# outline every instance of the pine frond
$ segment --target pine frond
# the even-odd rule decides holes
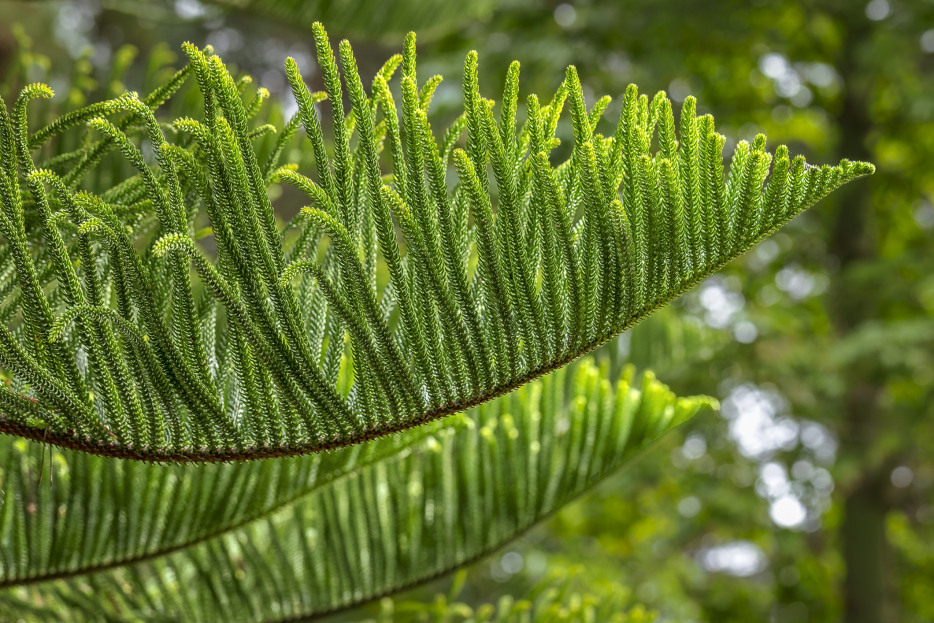
[[[304,497],[382,461],[391,460],[409,452],[443,428],[438,421],[400,436],[391,436],[349,448],[293,458],[205,465],[194,474],[184,465],[139,464],[75,451],[49,452],[47,446],[5,436],[0,439],[3,473],[0,483],[10,502],[0,507],[0,588],[33,584],[95,572],[164,556],[262,519]],[[447,430],[456,430],[468,425],[462,414],[442,423]]]
[[[0,507],[0,563],[8,590],[0,591],[0,613],[14,612],[25,620],[88,621],[92,620],[283,621],[333,612],[432,579],[496,550],[607,476],[663,434],[717,401],[704,397],[678,398],[649,371],[637,379],[633,366],[626,366],[615,385],[608,378],[608,369],[587,359],[432,428],[415,439],[412,430],[397,441],[385,440],[325,455],[207,467],[202,478],[180,478],[180,469],[116,461],[68,451],[56,454],[54,484],[35,487],[42,448],[35,444],[5,453],[5,487],[17,500]],[[25,608],[17,585],[29,584],[33,612]]]
[[[509,68],[500,110],[480,95],[476,52],[466,57],[463,114],[446,133],[435,135],[428,110],[439,76],[418,85],[414,33],[365,90],[349,42],[340,43],[336,56],[322,26],[313,28],[326,94],[310,94],[293,59],[285,65],[299,112],[281,131],[271,155],[262,159],[254,142],[270,140],[274,129],[257,114],[269,95],[261,89],[247,98],[219,58],[186,43],[187,66],[145,100],[132,93],[76,111],[31,134],[27,126],[28,102],[52,94],[45,85],[30,85],[0,117],[0,289],[0,365],[15,381],[0,390],[0,431],[91,453],[156,461],[217,461],[295,455],[347,446],[438,419],[507,393],[587,353],[683,293],[843,183],[872,172],[873,165],[843,161],[837,166],[812,167],[780,146],[773,158],[762,135],[738,145],[725,172],[722,137],[689,96],[678,121],[664,92],[649,100],[630,84],[613,137],[593,133],[609,102],[602,97],[589,109],[573,66],[548,107],[529,96],[525,126],[517,126],[520,86],[518,62]],[[83,156],[40,168],[33,160],[35,148],[84,123],[91,132]],[[156,109],[192,75],[204,100],[200,117],[161,122]],[[118,151],[134,172],[93,194],[77,187],[107,152]],[[273,183],[290,183],[306,194],[310,204],[288,225],[279,225],[266,188]],[[315,161],[315,174],[277,163],[286,143],[303,126]],[[554,163],[554,134],[567,100],[575,144],[567,162]],[[316,104],[326,100],[333,113],[333,150],[329,151]],[[401,103],[387,85],[401,64]],[[377,287],[377,265],[388,268],[389,285]],[[385,149],[392,166],[387,173],[380,155]]]

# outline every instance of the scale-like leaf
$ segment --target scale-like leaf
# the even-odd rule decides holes
[[[493,551],[601,480],[653,441],[704,407],[716,407],[716,402],[706,397],[678,398],[649,372],[637,382],[629,365],[614,388],[605,369],[587,360],[566,372],[565,368],[494,402],[468,411],[464,426],[440,428],[407,451],[355,469],[288,506],[234,530],[155,559],[60,580],[45,581],[0,592],[0,608],[28,620],[85,620],[284,621],[331,612],[431,579]],[[100,522],[92,509],[82,529],[101,538],[147,539],[147,534],[126,534],[121,513],[112,525]],[[57,509],[24,510],[29,501],[15,498],[9,515],[20,522],[30,511],[54,523]],[[36,539],[50,533],[27,529],[18,533],[27,558]],[[30,488],[33,470],[17,472],[14,490]],[[76,454],[65,454],[68,462],[89,460]],[[68,494],[60,503],[68,514]],[[154,539],[167,537],[163,530]]]
[[[269,130],[250,121],[265,95],[244,103],[239,86],[218,58],[186,44],[189,66],[145,102],[130,94],[86,109],[30,136],[26,115],[29,100],[52,94],[44,85],[30,85],[0,118],[0,277],[6,293],[0,303],[0,366],[13,376],[13,385],[0,389],[0,431],[86,452],[155,461],[217,461],[301,454],[347,446],[426,423],[500,396],[581,356],[665,305],[843,183],[874,170],[865,162],[813,167],[781,146],[772,160],[763,136],[737,145],[728,174],[724,173],[721,137],[708,114],[697,119],[693,97],[682,107],[679,137],[670,102],[661,92],[650,103],[630,85],[612,138],[593,133],[607,102],[601,98],[589,112],[573,66],[552,103],[543,108],[530,97],[526,125],[518,128],[519,64],[511,65],[500,112],[479,93],[476,53],[467,56],[464,78],[465,113],[439,145],[426,113],[437,78],[418,88],[414,34],[365,91],[349,43],[342,41],[336,58],[322,26],[315,24],[314,36],[333,121],[333,156],[328,155],[319,114],[293,60],[285,67],[300,110],[286,131],[304,126],[316,158],[316,177],[260,163],[252,141]],[[40,143],[83,120],[100,139],[86,154],[117,149],[139,174],[96,194],[75,190],[83,172],[101,157],[84,155],[73,172],[38,170],[31,154]],[[205,99],[201,119],[178,118],[169,136],[153,110],[191,74]],[[307,194],[310,205],[287,227],[301,230],[296,241],[278,226],[266,187],[271,183],[292,183]],[[554,166],[554,131],[567,98],[575,141],[569,159]],[[396,104],[387,83],[401,63],[401,105]],[[214,246],[203,246],[197,218],[208,218]],[[387,176],[379,155],[387,143],[393,170]],[[386,261],[389,285],[378,284],[377,264]],[[447,181],[449,160],[457,170],[457,184]],[[466,150],[455,147],[466,128]],[[657,126],[660,149],[650,151]]]

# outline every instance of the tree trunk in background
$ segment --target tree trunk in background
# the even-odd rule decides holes
[[[844,506],[844,515],[840,536],[842,553],[846,568],[844,587],[845,623],[881,623],[893,620],[888,617],[888,577],[890,573],[889,549],[885,532],[886,500],[886,473],[873,465],[864,465],[863,472],[855,484],[847,491]],[[867,462],[876,435],[879,415],[878,402],[879,387],[862,383],[853,374],[850,378],[844,423],[846,430],[843,434],[845,452],[861,463]]]
[[[885,532],[885,499],[886,475],[878,473],[876,466],[867,465],[880,421],[878,398],[880,392],[879,381],[867,367],[857,363],[843,372],[847,381],[842,413],[841,450],[863,466],[863,472],[845,493],[844,516],[839,537],[846,571],[843,589],[845,623],[887,623],[888,545]],[[865,184],[873,184],[871,178],[858,186],[842,189],[837,202],[838,208],[830,249],[840,260],[840,269],[832,278],[831,318],[838,338],[843,338],[877,315],[872,301],[863,284],[854,283],[851,277],[853,268],[877,259],[877,244],[872,235],[872,194]],[[846,87],[845,102],[838,118],[841,135],[840,154],[852,160],[871,160],[866,141],[873,126],[869,114],[869,82],[873,79],[860,64],[859,47],[869,34],[868,23],[861,11],[845,11],[844,24],[846,40],[836,65]]]
[[[842,552],[846,566],[845,595],[845,623],[878,623],[884,620],[886,558],[887,547],[884,522],[885,513],[879,483],[875,481],[868,481],[860,484],[847,495],[844,511],[845,515],[842,530]]]

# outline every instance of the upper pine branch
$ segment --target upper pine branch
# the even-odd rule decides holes
[[[490,399],[574,360],[667,303],[842,184],[874,170],[871,164],[842,161],[838,166],[810,166],[782,146],[770,155],[764,135],[738,144],[724,175],[724,141],[709,115],[696,116],[694,98],[686,98],[677,127],[671,103],[661,91],[650,100],[630,84],[612,137],[593,133],[610,99],[600,98],[589,111],[574,67],[547,105],[529,95],[525,124],[518,127],[519,64],[511,65],[499,110],[479,93],[476,52],[468,55],[463,76],[464,113],[438,141],[427,117],[438,76],[418,85],[414,34],[377,75],[367,93],[348,42],[341,42],[336,59],[322,26],[313,29],[326,93],[310,94],[293,59],[285,67],[299,110],[284,127],[272,157],[260,163],[253,141],[276,128],[252,122],[268,94],[261,90],[245,104],[240,87],[217,56],[185,44],[188,66],[143,101],[132,93],[75,111],[30,135],[26,104],[52,92],[38,83],[23,90],[11,111],[0,105],[0,365],[12,376],[12,386],[0,388],[0,431],[102,454],[150,460],[208,461],[298,454],[346,445],[410,427]],[[167,127],[154,113],[191,76],[205,101],[200,119],[180,118]],[[291,183],[307,195],[309,204],[284,230],[276,221],[267,189],[273,183]],[[86,123],[93,139],[79,151],[36,166],[34,152],[57,134]],[[77,188],[110,151],[118,151],[136,173],[93,194]],[[302,126],[317,162],[314,180],[290,166],[276,168],[285,143]],[[557,124],[568,104],[574,140],[569,160],[553,165]],[[333,129],[329,151],[316,105],[326,97],[332,107]],[[399,104],[388,85],[401,64]],[[379,263],[388,268],[389,285],[377,287]],[[206,233],[214,236],[211,251],[198,242]],[[152,148],[154,163],[141,151],[142,139]],[[210,230],[195,227],[206,215]],[[458,181],[449,185],[451,163]]]

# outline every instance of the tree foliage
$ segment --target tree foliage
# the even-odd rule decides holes
[[[201,467],[147,465],[71,451],[58,455],[53,485],[35,487],[44,452],[26,441],[3,437],[5,490],[17,501],[0,506],[0,586],[0,611],[38,621],[148,620],[167,616],[189,621],[277,621],[335,611],[426,580],[459,567],[501,546],[593,485],[673,427],[716,402],[704,397],[678,398],[649,372],[639,380],[628,365],[614,388],[603,369],[586,360],[571,367],[572,380],[563,369],[498,400],[428,427],[329,454]]]
[[[315,29],[325,92],[309,93],[294,62],[286,64],[300,113],[283,124],[264,115],[269,93],[246,94],[247,79],[233,77],[210,51],[186,46],[188,65],[143,101],[130,94],[68,114],[37,130],[34,97],[50,94],[41,84],[28,87],[0,121],[2,215],[0,237],[0,375],[11,377],[0,398],[3,431],[67,447],[48,455],[35,442],[0,436],[0,618],[32,620],[304,620],[418,584],[493,551],[597,482],[711,399],[677,398],[650,374],[587,361],[536,380],[635,323],[766,236],[837,185],[873,169],[861,163],[815,168],[781,148],[769,155],[763,136],[739,145],[723,170],[723,138],[690,97],[678,115],[662,92],[651,100],[628,88],[617,130],[608,138],[595,133],[610,98],[588,102],[573,67],[548,105],[531,95],[523,108],[518,101],[518,63],[510,67],[500,108],[479,94],[475,55],[467,56],[463,115],[437,137],[426,118],[440,76],[417,84],[412,37],[364,90],[350,46],[342,42],[336,62],[323,30]],[[621,617],[625,596],[599,602],[547,586],[524,601],[500,600],[497,620],[652,620],[639,608]],[[656,314],[631,341],[630,361],[685,363],[695,329]],[[382,615],[493,618],[493,609],[439,601],[425,606],[384,601]],[[271,203],[283,183],[305,192],[310,205],[284,227]],[[278,162],[302,127],[316,173]],[[189,467],[141,464],[112,457],[209,462],[302,453],[299,457]],[[645,530],[622,524],[617,512],[610,531],[638,540]],[[573,147],[559,146],[558,124],[573,125]]]
[[[13,386],[0,389],[3,431],[93,453],[163,461],[210,461],[290,455],[350,445],[430,421],[494,398],[576,359],[681,294],[841,184],[873,171],[870,164],[843,161],[837,166],[813,167],[781,146],[770,155],[763,135],[737,145],[724,176],[722,137],[708,115],[696,116],[694,98],[686,99],[677,127],[670,102],[662,91],[650,100],[629,86],[614,136],[593,134],[610,98],[597,99],[589,111],[574,67],[547,106],[528,96],[525,125],[518,127],[519,64],[510,66],[498,119],[479,91],[476,53],[468,54],[463,79],[464,112],[438,142],[427,119],[428,108],[440,76],[417,85],[414,34],[377,74],[367,96],[348,42],[338,48],[351,110],[345,115],[341,75],[324,29],[313,27],[326,94],[309,93],[293,60],[285,66],[300,111],[279,131],[280,145],[303,126],[315,153],[316,180],[278,163],[281,148],[260,163],[252,142],[276,128],[250,125],[268,95],[262,88],[248,102],[219,58],[187,44],[188,65],[143,100],[130,93],[71,113],[30,134],[26,118],[29,100],[52,95],[46,85],[30,84],[0,117],[3,283],[0,365],[13,374]],[[119,151],[138,173],[95,193],[79,189],[82,179],[109,151]],[[203,98],[201,121],[185,116],[166,125],[154,111],[192,76]],[[311,204],[280,231],[266,188],[279,180],[305,191]],[[78,150],[35,165],[32,152],[57,134],[83,123],[93,132]],[[570,159],[554,166],[555,129],[568,100],[575,139]],[[333,112],[333,152],[329,154],[315,101],[327,97]],[[401,64],[401,118],[388,83]],[[389,284],[378,288],[377,266],[388,268]],[[384,148],[392,171],[384,176],[380,160]],[[208,216],[209,229],[195,228],[200,214]],[[202,241],[214,241],[217,255],[212,259]],[[457,183],[449,182],[452,159]],[[465,150],[455,147],[466,132]]]
[[[371,40],[388,38],[413,30],[426,35],[439,35],[447,33],[459,23],[489,16],[495,4],[487,0],[468,0],[459,5],[457,11],[451,11],[449,5],[440,0],[409,0],[405,2],[390,2],[366,0],[349,3],[318,0],[209,0],[213,3],[234,11],[252,13],[271,17],[283,23],[309,29],[317,22],[327,23],[331,30],[349,36],[364,36]]]

